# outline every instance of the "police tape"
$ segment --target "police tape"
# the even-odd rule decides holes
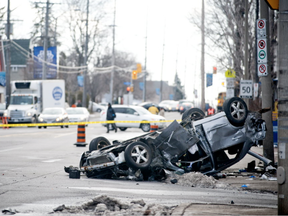
[[[47,126],[58,126],[75,125],[83,125],[94,124],[98,124],[123,123],[160,123],[173,122],[174,120],[164,120],[160,121],[102,121],[84,122],[80,122],[54,123],[38,123],[14,124],[16,123],[8,124],[0,124],[0,127],[26,127],[42,126],[40,127]],[[177,122],[182,121],[180,120],[176,120]]]

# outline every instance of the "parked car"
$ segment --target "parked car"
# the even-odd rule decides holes
[[[172,106],[174,106],[173,102],[174,103],[176,101],[170,100],[164,100],[159,103],[159,107],[161,107],[166,111],[172,111]],[[176,108],[175,106],[175,110]],[[176,104],[175,105],[176,106]]]
[[[140,121],[162,121],[160,122],[151,123],[154,125],[158,125],[158,128],[164,128],[167,124],[163,121],[167,120],[164,117],[157,115],[152,114],[147,110],[144,108],[139,106],[127,105],[112,105],[112,107],[115,111],[116,115],[115,121],[138,121],[137,123],[117,122],[116,123],[117,129],[118,127],[121,131],[125,131],[128,128],[140,128],[145,132],[151,131],[150,130],[150,123],[140,123]],[[100,115],[100,121],[106,121],[107,109],[106,110],[101,112]],[[101,125],[106,126],[106,122]]]
[[[206,117],[203,111],[197,108],[193,108],[185,112],[182,116],[182,120],[179,124],[176,120],[166,128],[159,131],[153,132],[124,141],[120,142],[115,140],[112,145],[105,137],[98,137],[92,140],[89,145],[89,151],[83,152],[80,161],[80,169],[76,167],[65,167],[66,172],[77,169],[82,172],[86,173],[87,177],[106,178],[114,178],[125,177],[129,179],[141,180],[166,179],[165,170],[171,171],[177,174],[181,174],[189,172],[200,172],[207,175],[213,175],[231,166],[241,160],[249,151],[252,146],[265,138],[266,130],[265,121],[261,119],[261,114],[257,112],[248,112],[246,104],[241,98],[234,97],[225,101],[224,107],[224,111],[211,116]]]
[[[90,114],[88,110],[86,109],[88,108],[82,107],[76,107],[74,108],[67,108],[66,110],[69,118],[69,122],[89,122]]]
[[[37,123],[67,123],[69,122],[69,118],[67,113],[65,109],[63,108],[58,107],[54,107],[52,108],[45,108],[39,116],[37,121],[39,122]],[[70,127],[68,126],[70,125],[65,125],[66,128]],[[64,128],[64,125],[61,125],[61,128]],[[48,127],[47,126],[43,126],[43,129],[44,128]],[[38,128],[41,128],[42,126],[38,126]]]
[[[193,104],[189,102],[184,102],[186,103],[182,103],[179,108],[180,115],[181,113],[182,115],[185,111],[190,109],[193,108]]]
[[[180,100],[178,102],[178,108],[179,106],[178,110],[180,113],[180,106],[184,103],[192,103],[193,106],[191,107],[195,107],[195,105],[192,101],[184,99]]]
[[[143,107],[148,110],[152,105],[158,108],[159,112],[160,110],[160,108],[158,104],[157,103],[149,102],[144,102],[137,105]]]
[[[169,105],[167,106],[168,110],[168,111],[172,111],[173,112],[178,111],[178,106],[179,102],[177,101],[171,101]]]
[[[99,112],[100,114],[101,111],[106,109],[106,107],[104,106],[91,101],[89,101],[89,104],[88,109],[92,111],[93,112]]]

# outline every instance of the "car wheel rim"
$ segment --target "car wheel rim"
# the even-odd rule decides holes
[[[148,160],[148,156],[147,149],[142,146],[138,145],[134,146],[134,147],[131,152],[131,155],[132,159],[136,162],[134,163],[141,164],[146,163]]]
[[[142,127],[144,131],[149,131],[150,129],[150,125],[148,124],[144,124]]]
[[[241,102],[237,101],[233,103],[232,102],[230,109],[231,114],[233,118],[239,120],[243,119],[243,118],[245,115],[245,108],[244,106]]]

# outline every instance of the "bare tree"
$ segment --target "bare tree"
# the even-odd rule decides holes
[[[3,8],[0,8],[0,34],[4,34],[3,35],[5,34],[4,29],[5,31],[4,22],[4,17],[6,12],[5,11],[5,7],[1,7]]]
[[[243,78],[244,62],[244,58],[245,16],[245,2],[241,0],[230,0],[232,1],[220,0],[216,1],[208,0],[209,8],[207,13],[206,11],[205,35],[208,40],[210,55],[216,59],[221,64],[220,66],[225,70],[230,67],[236,71],[236,78],[238,81]],[[249,13],[248,15],[249,21],[249,40],[248,49],[249,55],[248,59],[249,71],[249,78],[254,78],[255,70],[255,24],[255,1],[249,1],[248,9]],[[201,29],[199,17],[196,13],[190,16],[190,21],[200,29]],[[232,60],[232,65],[229,65],[229,59]],[[211,52],[216,53],[212,56]]]
[[[92,74],[92,79],[90,79],[90,86],[91,96],[92,100],[97,99],[95,100],[100,100],[99,96],[101,97],[110,90],[109,86],[110,80],[110,76],[112,69],[112,56],[110,50],[106,48],[106,53],[102,57],[97,60],[97,64],[99,69],[96,68]],[[133,67],[136,67],[136,63],[135,58],[132,54],[124,52],[119,51],[115,51],[115,63],[116,67],[115,69],[113,86],[114,92],[114,97],[117,98],[123,95],[126,91],[126,87],[123,82],[130,82],[131,75]],[[104,70],[103,68],[108,68]]]

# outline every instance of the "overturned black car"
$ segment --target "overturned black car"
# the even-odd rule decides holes
[[[86,173],[87,177],[104,178],[119,178],[124,177],[128,179],[143,180],[158,180],[165,179],[165,170],[172,171],[178,174],[195,171],[208,175],[212,175],[225,169],[236,163],[246,155],[252,146],[257,144],[257,141],[265,139],[266,129],[265,122],[261,118],[261,114],[258,112],[253,113],[248,111],[246,104],[241,98],[234,97],[225,101],[223,107],[224,111],[208,117],[206,117],[203,111],[197,108],[193,108],[185,112],[180,123],[176,121],[172,122],[167,128],[153,132],[121,142],[115,141],[111,144],[105,137],[97,137],[90,142],[89,151],[83,153],[80,160],[80,171]],[[73,167],[65,167],[65,172],[70,172]]]

